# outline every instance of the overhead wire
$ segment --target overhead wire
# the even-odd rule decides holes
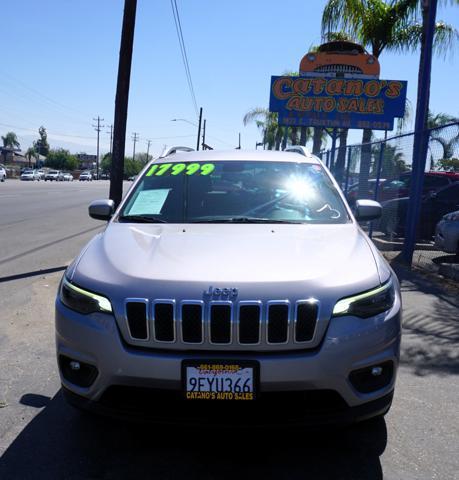
[[[195,111],[197,118],[199,115],[199,110],[197,104],[189,63],[182,29],[181,24],[180,17],[177,5],[176,0],[171,0],[171,6],[175,24],[176,28],[177,35],[180,47],[182,59],[184,65],[187,81]]]

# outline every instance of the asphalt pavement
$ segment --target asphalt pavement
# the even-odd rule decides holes
[[[103,228],[103,223],[90,219],[86,212],[90,200],[108,197],[108,182],[74,183],[26,183],[8,181],[0,187],[0,479],[104,479],[144,478],[173,479],[267,478],[286,479],[350,479],[450,480],[459,479],[459,291],[403,269],[397,271],[402,283],[404,310],[404,334],[402,344],[402,360],[392,409],[385,419],[368,422],[344,429],[294,430],[195,430],[132,424],[83,415],[69,407],[62,399],[54,351],[53,300],[64,268],[92,236]]]

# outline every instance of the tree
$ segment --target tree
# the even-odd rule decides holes
[[[3,146],[4,148],[8,148],[13,150],[15,149],[19,149],[20,145],[16,134],[15,133],[10,131],[6,133],[6,135],[1,137],[3,142]],[[5,164],[6,162],[6,151],[3,151],[4,161]]]
[[[127,178],[137,175],[138,175],[144,166],[144,164],[136,158],[135,160],[131,157],[125,157],[124,162],[124,177]]]
[[[459,174],[459,158],[446,158],[438,161],[438,166],[441,170],[446,171],[458,172]]]
[[[100,169],[101,169],[103,173],[108,173],[111,171],[112,157],[110,153],[106,153],[103,157],[100,163]]]
[[[419,0],[328,0],[323,12],[322,21],[322,34],[339,30],[346,32],[353,38],[364,46],[370,48],[373,55],[378,58],[384,50],[389,50],[402,52],[415,50],[420,46],[422,38],[422,23],[419,22],[420,4]],[[359,195],[365,195],[368,190],[368,181],[371,159],[371,130],[363,130],[362,143]],[[435,32],[435,42],[436,48],[448,49],[458,37],[457,31],[451,26],[443,22],[437,22]]]
[[[18,140],[17,135],[13,132],[9,131],[6,135],[1,137],[3,142],[3,147],[5,148],[18,149],[20,148],[20,144]]]
[[[29,147],[26,152],[25,155],[29,162],[29,168],[31,165],[31,158],[34,157],[37,159],[38,154],[34,147]],[[37,164],[37,161],[36,162]]]
[[[445,170],[444,166],[448,164],[447,160],[452,159],[459,149],[459,118],[445,113],[441,113],[435,114],[429,109],[427,119],[427,128],[430,129],[430,144],[434,143],[440,146],[442,150],[442,157],[438,162],[438,166]],[[431,168],[435,167],[435,162],[432,151],[432,144],[430,149],[431,153]],[[443,125],[453,124],[446,128],[441,128]]]
[[[47,140],[47,135],[46,128],[42,125],[39,129],[39,134],[40,138],[36,141],[34,143],[34,147],[38,154],[47,157],[50,150],[50,148],[49,144]]]
[[[74,170],[78,168],[79,163],[77,157],[73,155],[67,150],[61,148],[59,149],[50,149],[45,162],[46,166],[54,169],[63,170]]]

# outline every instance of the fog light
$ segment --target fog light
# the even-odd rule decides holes
[[[58,361],[60,370],[62,375],[67,381],[80,387],[88,388],[92,385],[97,377],[98,371],[96,367],[92,365],[79,361],[75,360],[63,355],[60,355]]]
[[[390,384],[393,378],[393,372],[394,368],[392,360],[376,365],[375,365],[352,371],[349,376],[349,379],[354,388],[361,393],[369,393],[378,390],[387,386]]]
[[[71,361],[69,364],[70,368],[75,371],[78,370],[80,370],[80,363],[76,361]]]

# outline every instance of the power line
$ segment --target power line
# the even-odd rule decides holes
[[[195,108],[196,116],[198,116],[198,108],[193,85],[185,44],[185,43],[181,26],[180,18],[177,5],[176,0],[171,0],[171,6],[173,14],[179,43],[181,51],[182,59],[184,64],[187,81],[192,99]]]

